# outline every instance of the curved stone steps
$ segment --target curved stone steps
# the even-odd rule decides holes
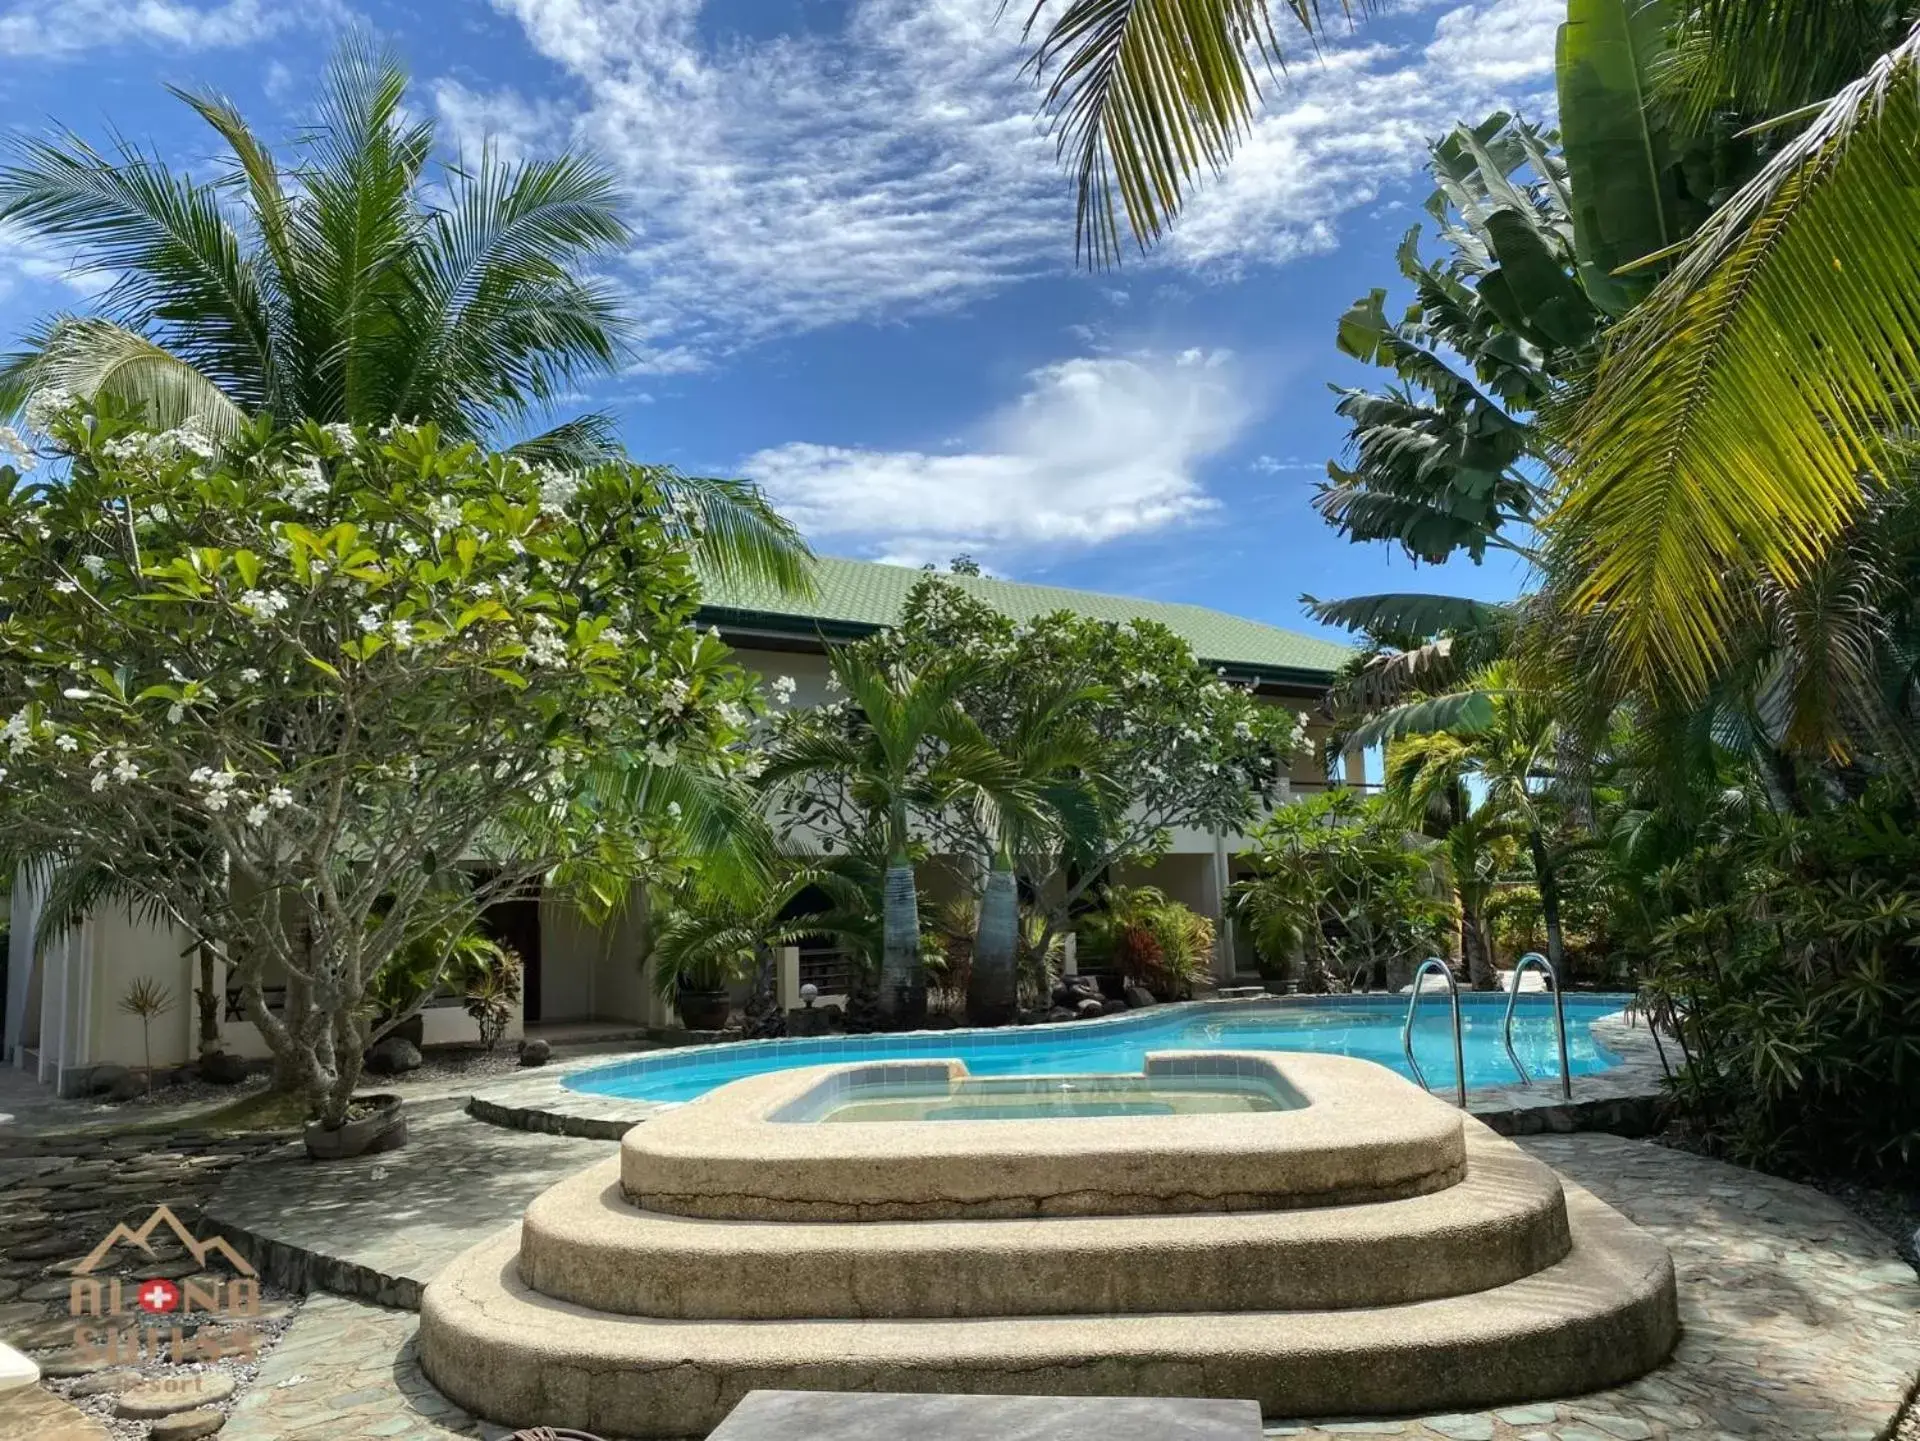
[[[610,1313],[684,1319],[872,1318],[1339,1309],[1400,1304],[1501,1286],[1561,1261],[1570,1244],[1559,1180],[1550,1169],[1477,1126],[1467,1132],[1467,1172],[1461,1184],[1423,1197],[1340,1207],[1272,1212],[928,1222],[740,1222],[694,1219],[639,1210],[622,1193],[615,1159],[557,1185],[529,1205],[520,1238],[520,1276],[537,1293]]]
[[[482,1243],[447,1268],[426,1290],[418,1336],[426,1374],[458,1405],[508,1425],[543,1424],[647,1438],[704,1436],[749,1389],[766,1388],[1086,1395],[1149,1394],[1254,1398],[1269,1417],[1465,1408],[1576,1394],[1640,1375],[1667,1356],[1677,1332],[1673,1269],[1664,1248],[1583,1190],[1565,1187],[1573,1247],[1561,1261],[1533,1275],[1474,1294],[1391,1307],[1317,1311],[901,1320],[691,1321],[614,1316],[539,1295],[518,1276],[516,1228]]]

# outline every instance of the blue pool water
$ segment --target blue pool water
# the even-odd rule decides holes
[[[960,1059],[974,1076],[1141,1072],[1149,1051],[1207,1049],[1329,1052],[1374,1060],[1408,1076],[1400,1039],[1407,998],[1382,995],[1166,1007],[1101,1021],[1051,1026],[751,1042],[662,1051],[579,1073],[565,1083],[576,1091],[650,1101],[687,1101],[735,1079],[787,1068],[899,1056]],[[1518,1081],[1501,1041],[1505,995],[1462,995],[1461,1005],[1468,1086],[1509,1085]],[[1566,1004],[1570,1065],[1575,1076],[1601,1071],[1619,1062],[1590,1033],[1593,1021],[1620,1012],[1630,999],[1624,995],[1568,994]],[[1559,1076],[1549,995],[1522,995],[1514,1026],[1515,1047],[1535,1081]],[[1424,997],[1414,1037],[1415,1053],[1431,1087],[1442,1093],[1453,1084],[1454,1070],[1445,996]]]

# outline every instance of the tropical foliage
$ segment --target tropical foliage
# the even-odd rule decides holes
[[[1160,1001],[1188,1000],[1211,973],[1216,937],[1213,922],[1152,886],[1111,886],[1099,891],[1096,907],[1079,918],[1078,953],[1087,961],[1116,973],[1125,985],[1145,989]]]
[[[1399,986],[1425,956],[1445,952],[1454,912],[1443,898],[1442,873],[1434,846],[1419,839],[1401,807],[1343,789],[1303,799],[1279,810],[1252,833],[1247,875],[1233,887],[1233,912],[1253,942],[1269,984],[1292,980],[1308,991]]]
[[[50,446],[66,475],[34,485],[0,468],[0,686],[6,785],[0,807],[9,860],[48,868],[58,915],[63,874],[84,889],[112,877],[217,956],[275,1058],[279,1079],[330,1124],[344,1116],[373,1023],[372,987],[419,935],[466,928],[486,904],[544,880],[595,907],[621,903],[634,880],[673,874],[677,855],[734,844],[741,805],[728,789],[757,699],[717,642],[689,625],[698,589],[687,539],[660,519],[665,501],[650,471],[620,460],[563,472],[447,438],[437,427],[245,424],[221,451],[191,426],[156,434],[112,407],[71,404],[51,418]],[[269,1007],[265,988],[285,984],[285,1007]]]

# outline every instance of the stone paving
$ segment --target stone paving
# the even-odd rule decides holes
[[[511,1434],[508,1429],[477,1421],[443,1398],[422,1376],[412,1354],[416,1317],[409,1311],[385,1309],[334,1296],[311,1297],[285,1339],[263,1360],[257,1382],[235,1406],[221,1441],[436,1441],[452,1437],[478,1437],[491,1441]]]
[[[0,1437],[61,1441],[99,1441],[148,1435],[148,1418],[115,1418],[122,1394],[141,1382],[163,1379],[176,1385],[193,1376],[219,1376],[208,1395],[249,1378],[252,1361],[231,1344],[224,1360],[208,1362],[203,1349],[212,1337],[233,1338],[238,1328],[195,1316],[148,1329],[138,1368],[116,1365],[97,1350],[75,1351],[76,1321],[69,1311],[70,1268],[108,1236],[117,1222],[139,1227],[163,1203],[196,1237],[206,1237],[200,1211],[226,1171],[282,1142],[278,1136],[225,1136],[144,1128],[138,1134],[31,1134],[19,1123],[0,1128],[0,1338],[33,1356],[49,1379],[44,1385],[0,1393]],[[163,1226],[150,1235],[146,1257],[121,1243],[94,1274],[119,1279],[129,1295],[145,1278],[196,1279],[203,1288],[223,1269],[217,1255],[198,1260]],[[291,1315],[292,1301],[267,1290],[257,1323],[242,1323],[260,1345],[269,1345]]]
[[[584,1168],[608,1154],[609,1143],[516,1131],[481,1124],[453,1109],[417,1115],[410,1106],[409,1142],[399,1151],[335,1162],[313,1163],[298,1144],[282,1148],[228,1177],[206,1208],[210,1225],[242,1247],[265,1278],[293,1290],[322,1290],[390,1306],[418,1309],[420,1289],[446,1262],[486,1234],[515,1220],[533,1198],[562,1176]]]
[[[1575,1400],[1465,1415],[1270,1426],[1270,1436],[1319,1441],[1395,1436],[1418,1441],[1876,1441],[1893,1435],[1896,1415],[1920,1374],[1920,1282],[1884,1238],[1837,1203],[1804,1187],[1648,1143],[1582,1134],[1539,1136],[1522,1144],[1662,1238],[1676,1258],[1685,1333],[1673,1361],[1642,1382]],[[429,1107],[414,1118],[412,1144],[388,1155],[318,1167],[268,1139],[176,1136],[20,1138],[0,1133],[0,1331],[31,1329],[20,1293],[113,1217],[168,1199],[213,1230],[283,1251],[283,1266],[308,1266],[307,1281],[417,1305],[418,1289],[446,1261],[489,1231],[512,1223],[540,1189],[608,1154],[608,1142],[511,1130]],[[222,1435],[239,1441],[490,1438],[508,1433],[458,1411],[421,1377],[411,1351],[415,1315],[335,1295],[315,1295],[300,1306],[235,1403]],[[41,1388],[0,1406],[0,1434],[95,1440],[144,1434],[119,1421],[112,1433]],[[1920,1441],[1920,1417],[1910,1416],[1899,1441]]]
[[[1684,1336],[1672,1362],[1638,1383],[1574,1400],[1464,1415],[1273,1426],[1269,1435],[1315,1441],[1384,1436],[1430,1441],[1872,1441],[1887,1437],[1920,1372],[1920,1278],[1897,1257],[1891,1242],[1836,1202],[1808,1188],[1646,1142],[1586,1134],[1533,1138],[1523,1145],[1624,1212],[1671,1247],[1679,1274]],[[409,1347],[414,1321],[406,1314],[329,1298],[308,1303],[238,1409],[228,1434],[251,1441],[319,1434],[317,1415],[346,1427],[329,1435],[414,1438],[500,1434],[453,1409],[418,1376]],[[466,1154],[477,1178],[501,1155],[515,1167],[469,1203],[455,1201],[458,1186],[439,1192],[457,1211],[436,1223],[434,1249],[442,1261],[492,1228],[512,1222],[526,1194],[608,1150],[605,1144],[516,1134],[450,1117],[428,1155]],[[409,1149],[389,1156],[384,1192],[361,1180],[339,1188],[325,1214],[327,1234],[377,1245],[387,1206],[416,1183]],[[423,1274],[433,1262],[424,1247],[413,1252]]]

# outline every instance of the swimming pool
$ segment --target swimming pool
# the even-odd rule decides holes
[[[1400,1041],[1406,996],[1329,997],[1299,997],[1154,1008],[1104,1020],[1050,1026],[746,1042],[661,1051],[581,1072],[564,1083],[573,1091],[656,1102],[688,1101],[735,1079],[789,1068],[903,1056],[961,1060],[976,1077],[1085,1073],[1138,1073],[1150,1051],[1215,1049],[1329,1052],[1376,1061],[1409,1076]],[[1518,1081],[1501,1041],[1505,994],[1461,995],[1465,1065],[1468,1086],[1509,1085]],[[1630,996],[1568,993],[1565,1004],[1570,1065],[1574,1076],[1602,1071],[1620,1062],[1592,1035],[1592,1022],[1622,1011]],[[1559,1076],[1549,995],[1522,996],[1514,1027],[1515,1048],[1536,1083]],[[1415,1053],[1432,1089],[1444,1095],[1455,1077],[1445,996],[1426,996],[1414,1034]]]

